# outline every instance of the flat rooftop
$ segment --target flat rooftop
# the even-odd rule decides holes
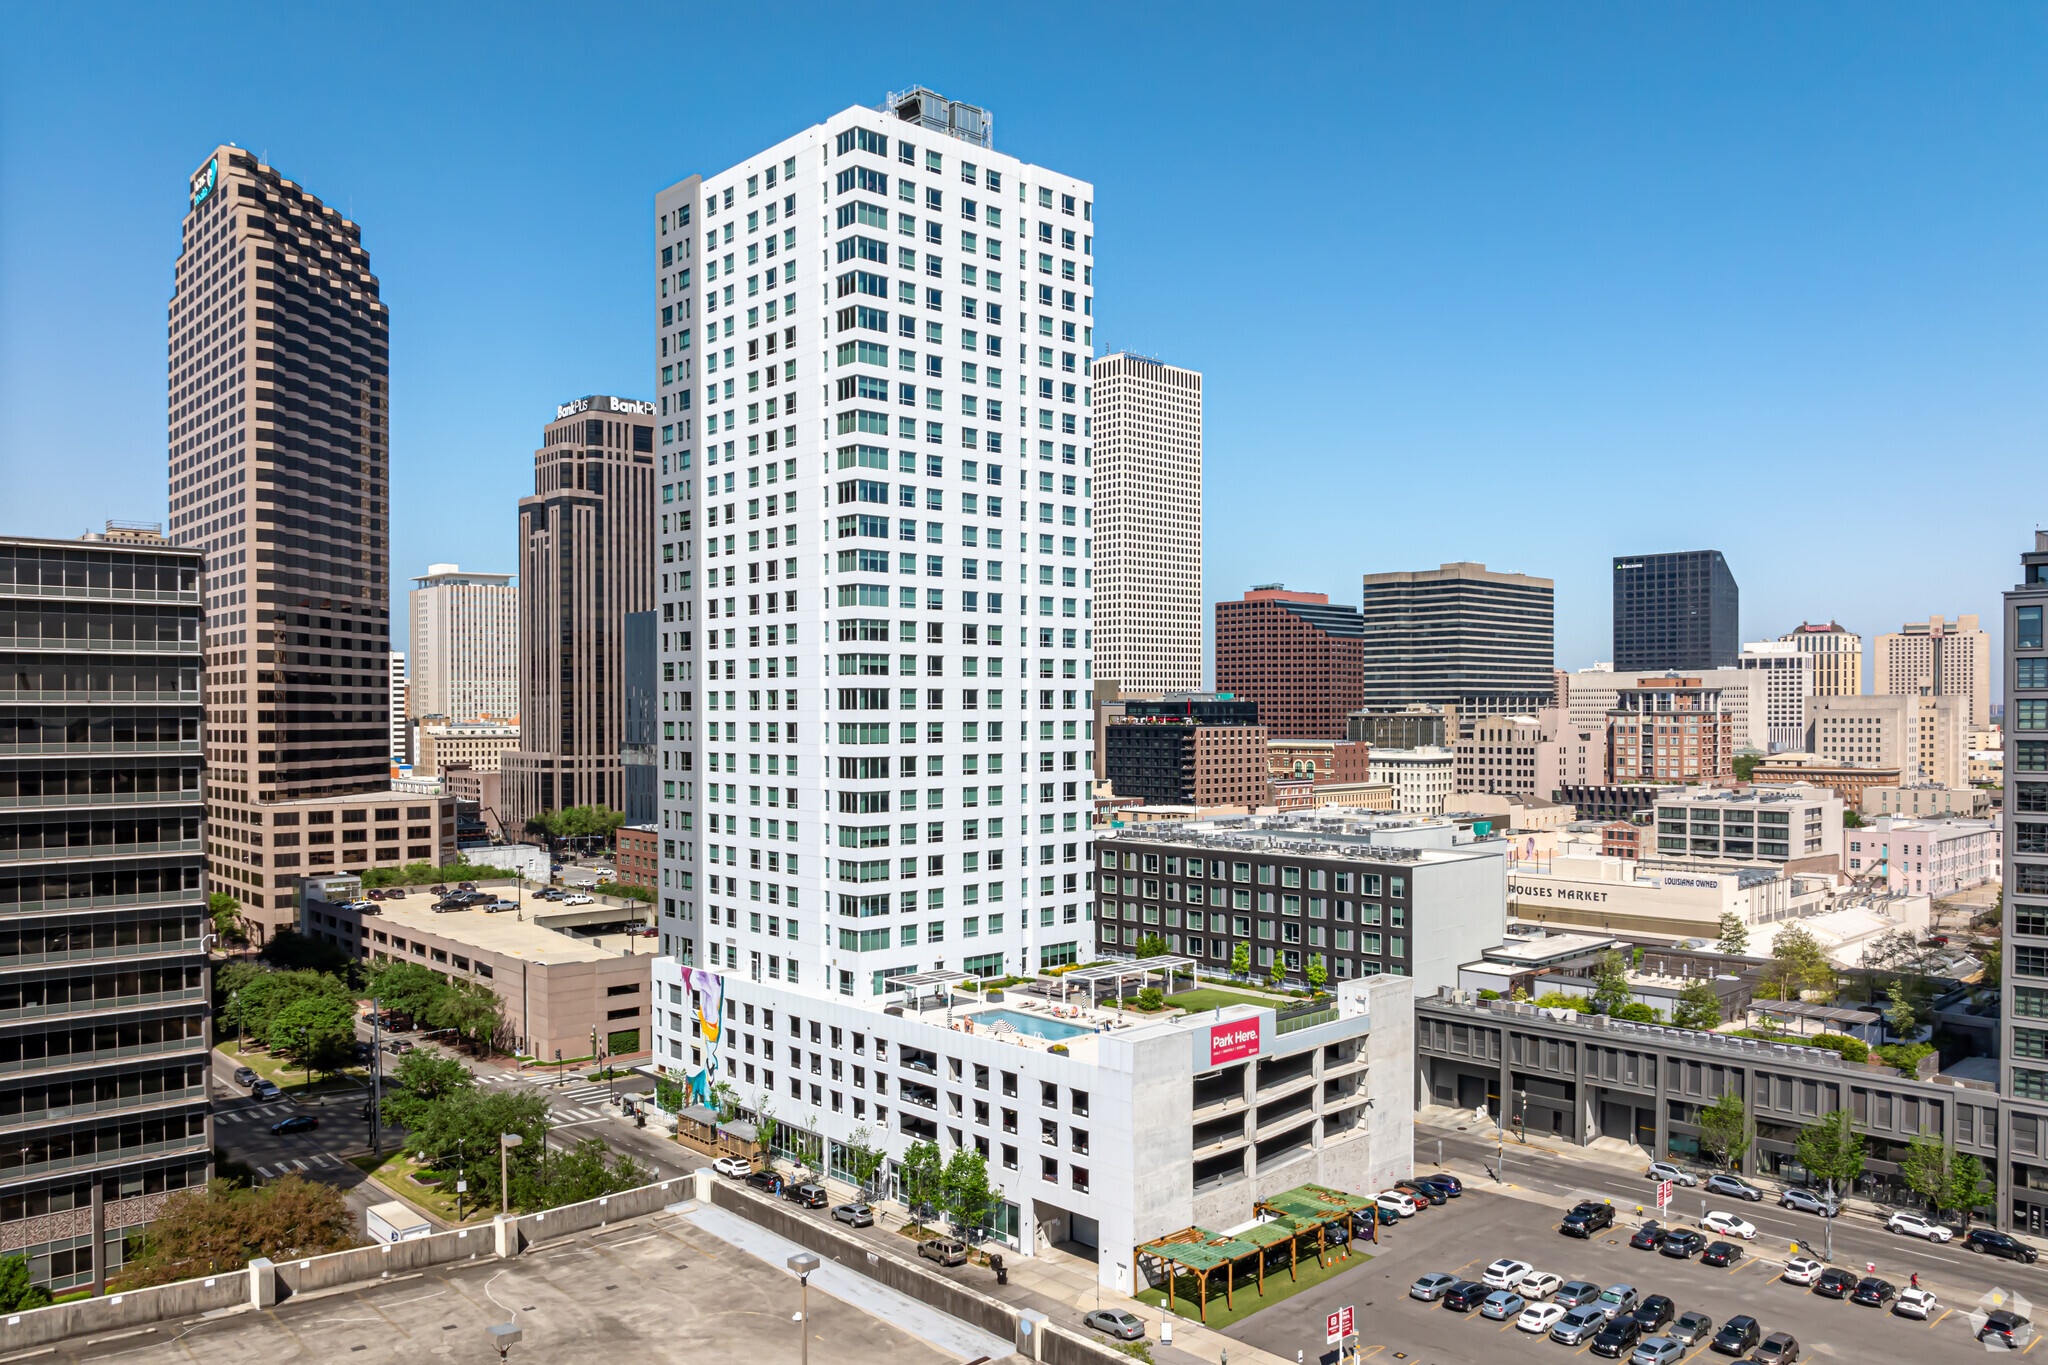
[[[550,902],[527,901],[522,920],[518,911],[485,912],[481,910],[432,911],[430,899],[409,897],[405,900],[372,902],[378,909],[361,917],[366,927],[381,927],[394,932],[437,936],[476,950],[547,964],[605,960],[628,955],[624,947],[614,948],[548,928],[534,920]],[[630,938],[622,934],[616,937],[630,944]]]
[[[1481,956],[1484,962],[1515,966],[1531,966],[1548,965],[1584,955],[1596,953],[1613,946],[1621,946],[1621,941],[1606,935],[1562,933],[1539,938],[1511,938],[1496,947],[1486,949]]]
[[[1298,818],[1259,816],[1227,817],[1196,823],[1157,821],[1097,833],[1098,842],[1137,842],[1216,850],[1254,851],[1281,848],[1306,856],[1352,859],[1371,862],[1434,863],[1455,862],[1478,856],[1497,856],[1497,851],[1462,847],[1450,849],[1407,847],[1398,842],[1403,830],[1429,830],[1432,837],[1439,837],[1455,823],[1438,818],[1375,820],[1369,817],[1334,817],[1325,814]]]

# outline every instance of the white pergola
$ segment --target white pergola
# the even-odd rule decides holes
[[[1162,990],[1170,990],[1174,976],[1184,970],[1192,979],[1198,965],[1192,958],[1176,955],[1160,955],[1136,960],[1099,963],[1065,972],[1059,977],[1062,1003],[1066,1001],[1069,982],[1087,985],[1091,1006],[1096,1002],[1098,982],[1114,983],[1116,998],[1121,999],[1125,993],[1124,982],[1135,979],[1142,990],[1150,973],[1160,972]]]

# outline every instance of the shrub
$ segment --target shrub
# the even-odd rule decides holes
[[[1913,1044],[1892,1044],[1873,1049],[1881,1061],[1910,1075],[1921,1059],[1934,1053],[1935,1049],[1930,1043]]]
[[[1661,1018],[1659,1012],[1652,1007],[1641,1002],[1631,1002],[1615,1012],[1614,1017],[1630,1022],[1655,1023]]]
[[[1846,1060],[1853,1062],[1865,1062],[1870,1054],[1870,1048],[1863,1040],[1847,1035],[1823,1033],[1804,1040],[1809,1045],[1834,1050]]]
[[[1479,999],[1486,1001],[1495,1001],[1502,998],[1500,992],[1490,989],[1483,989],[1478,993]]]

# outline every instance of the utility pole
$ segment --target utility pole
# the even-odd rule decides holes
[[[373,1100],[369,1127],[370,1143],[373,1157],[381,1156],[381,1084],[382,1062],[381,1037],[381,1001],[373,996],[372,1000],[373,1042],[372,1073],[373,1087]]]

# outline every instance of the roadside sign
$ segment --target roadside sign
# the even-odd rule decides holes
[[[1659,1183],[1657,1191],[1657,1204],[1660,1210],[1668,1207],[1671,1201],[1673,1189],[1672,1181],[1666,1180]]]
[[[1329,1314],[1326,1319],[1326,1345],[1336,1345],[1345,1338],[1354,1334],[1355,1328],[1355,1306],[1349,1305]]]

